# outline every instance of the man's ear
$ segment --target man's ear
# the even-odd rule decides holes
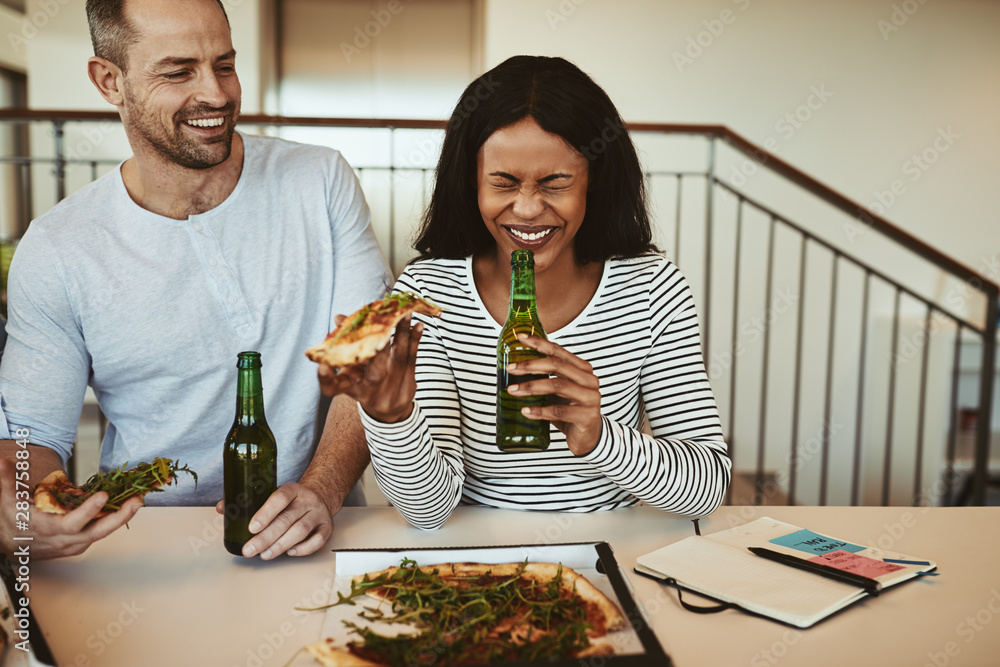
[[[121,106],[124,97],[121,89],[123,73],[119,67],[105,58],[95,56],[88,59],[88,74],[90,79],[104,99],[109,103],[115,106]]]

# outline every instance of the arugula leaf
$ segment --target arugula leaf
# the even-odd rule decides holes
[[[561,564],[554,580],[544,585],[521,579],[527,561],[511,576],[497,579],[489,575],[446,580],[435,570],[424,573],[413,560],[403,559],[398,570],[353,582],[349,595],[338,594],[338,601],[323,608],[344,604],[355,604],[354,600],[376,586],[391,595],[389,614],[381,608],[366,607],[359,616],[373,623],[409,623],[417,632],[388,636],[349,621],[344,624],[359,639],[350,641],[347,647],[358,656],[392,665],[458,665],[564,657],[588,646],[586,607],[577,595],[563,590]]]
[[[162,486],[175,483],[177,472],[185,472],[192,476],[197,487],[197,472],[190,469],[187,465],[181,466],[179,461],[158,457],[149,463],[142,462],[132,469],[126,470],[127,463],[107,472],[99,472],[90,477],[76,492],[55,492],[54,496],[60,504],[74,508],[79,506],[97,491],[106,491],[110,497],[102,509],[116,512],[126,500],[137,494],[162,491]]]
[[[400,292],[392,293],[386,292],[381,299],[373,302],[361,308],[352,315],[349,320],[345,321],[328,340],[329,345],[335,343],[348,334],[357,330],[363,325],[370,313],[383,314],[389,314],[420,300],[432,306],[430,301],[422,298],[411,292]]]

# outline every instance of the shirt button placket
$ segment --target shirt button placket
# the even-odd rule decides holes
[[[240,286],[232,272],[228,268],[222,256],[221,249],[215,236],[202,222],[192,221],[191,227],[197,243],[201,249],[206,262],[210,268],[209,273],[223,297],[223,304],[229,319],[238,335],[249,325],[247,306],[240,301]]]

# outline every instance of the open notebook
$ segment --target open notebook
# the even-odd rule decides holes
[[[806,628],[870,594],[861,587],[760,557],[750,552],[748,547],[763,547],[774,552],[819,563],[873,579],[884,589],[935,569],[936,564],[928,560],[851,543],[765,517],[744,525],[705,536],[693,536],[639,557],[635,568],[637,572],[662,580],[673,579],[678,586],[800,628]]]

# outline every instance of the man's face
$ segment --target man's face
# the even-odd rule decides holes
[[[128,48],[128,68],[123,81],[124,102],[122,116],[134,152],[145,152],[190,169],[206,169],[224,162],[230,155],[233,135],[240,110],[241,89],[235,68],[235,55],[227,22],[215,0],[128,0],[126,9],[138,32],[138,42]]]

